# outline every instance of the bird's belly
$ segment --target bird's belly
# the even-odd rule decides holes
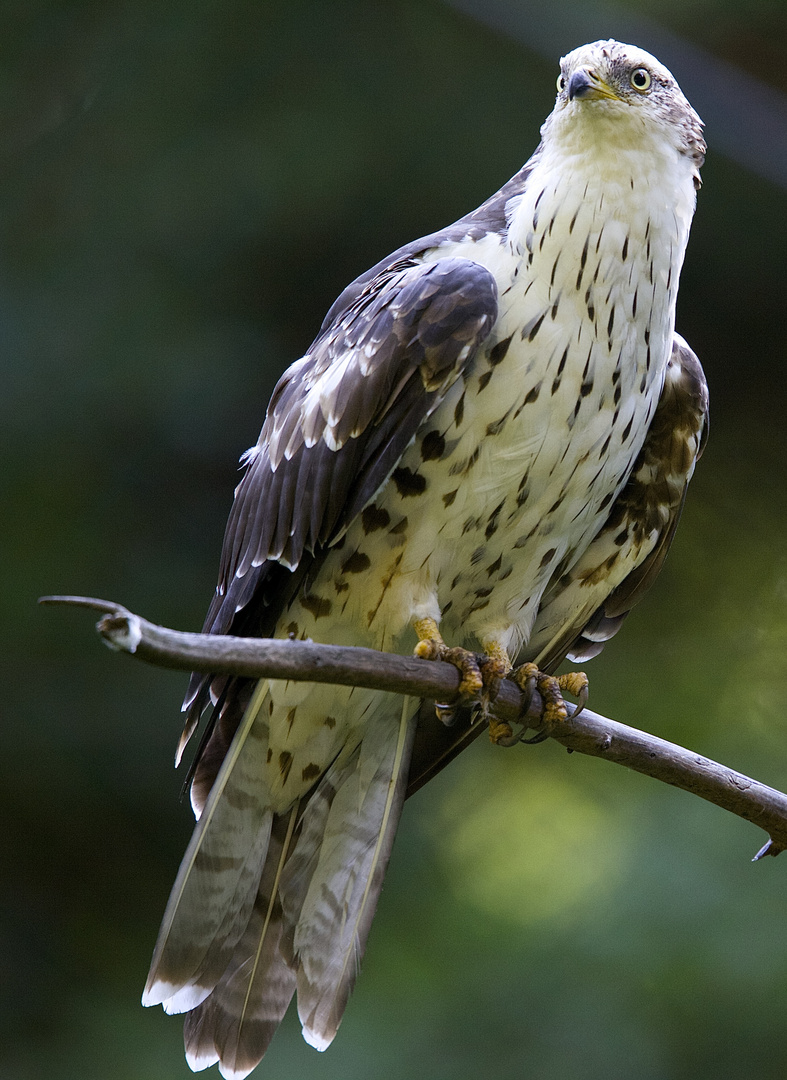
[[[311,591],[295,602],[305,610],[307,637],[391,649],[406,648],[410,640],[401,638],[413,618],[429,615],[442,622],[444,637],[452,643],[502,642],[514,655],[528,636],[544,589],[553,575],[568,568],[601,526],[639,451],[661,385],[641,394],[636,362],[624,374],[614,360],[596,362],[590,391],[584,362],[571,355],[561,365],[562,349],[551,366],[527,342],[510,345],[511,360],[492,369],[484,365],[456,383],[423,427],[386,485],[355,522],[325,561]]]

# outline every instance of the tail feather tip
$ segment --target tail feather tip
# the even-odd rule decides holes
[[[142,997],[142,1006],[147,1007],[161,1004],[165,1012],[169,1014],[178,1014],[188,1012],[200,1005],[211,992],[210,988],[193,985],[184,986],[172,984],[162,980],[157,980],[148,984]]]
[[[220,1059],[218,1054],[214,1051],[210,1052],[206,1052],[202,1050],[198,1052],[192,1052],[187,1047],[185,1056],[187,1063],[190,1069],[194,1072],[199,1072],[219,1063]]]
[[[330,1045],[333,1040],[334,1034],[328,1036],[308,1026],[302,1027],[302,1034],[305,1041],[316,1050],[323,1053]]]

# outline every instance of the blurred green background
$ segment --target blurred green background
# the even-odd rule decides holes
[[[708,121],[709,156],[679,298],[679,328],[702,358],[711,384],[713,427],[674,548],[655,591],[590,670],[594,708],[677,741],[780,788],[787,788],[787,684],[785,190],[787,12],[783,0],[634,2],[614,7],[490,3],[494,27],[437,0],[268,0],[5,0],[0,7],[0,416],[4,609],[0,962],[0,1075],[5,1080],[176,1080],[187,1076],[179,1020],[138,1005],[151,950],[192,819],[171,766],[185,676],[146,668],[102,648],[85,613],[35,607],[38,594],[69,591],[113,598],[161,623],[197,630],[210,597],[240,453],[255,440],[276,376],[306,348],[325,311],[344,284],[396,246],[464,214],[502,184],[532,152],[553,99],[558,56],[590,38],[615,35],[658,51]],[[539,1080],[783,1078],[787,1072],[787,857],[749,863],[765,837],[749,825],[682,792],[548,744],[503,753],[482,740],[408,804],[360,980],[337,1041],[322,1058],[303,1043],[291,1017],[257,1074],[287,1080],[521,1078]],[[772,104],[777,127],[759,131],[761,101]]]

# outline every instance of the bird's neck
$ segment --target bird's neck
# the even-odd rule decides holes
[[[632,327],[641,331],[643,310],[662,330],[659,351],[665,365],[674,324],[675,298],[695,203],[692,163],[667,145],[650,144],[641,138],[636,151],[621,140],[600,145],[598,139],[576,139],[546,141],[529,177],[526,189],[510,208],[507,238],[509,250],[520,267],[516,277],[531,284],[531,301],[545,309],[557,301],[574,305],[579,313],[592,311],[591,322],[615,309],[618,321],[624,312]],[[605,328],[597,326],[599,339]]]
[[[544,139],[523,195],[516,201],[509,216],[509,242],[529,255],[536,233],[542,251],[555,231],[568,245],[565,256],[580,258],[586,244],[613,252],[619,238],[622,264],[635,254],[631,245],[647,243],[664,270],[678,280],[695,206],[695,163],[678,149],[666,134],[646,129],[640,116],[608,116],[602,111],[586,124],[559,123],[563,118],[553,116],[543,129]],[[622,250],[627,235],[629,239],[625,257]]]

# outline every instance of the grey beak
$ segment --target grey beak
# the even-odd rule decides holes
[[[568,88],[568,96],[569,100],[586,97],[593,89],[593,85],[587,71],[581,69],[574,72],[570,78]]]

